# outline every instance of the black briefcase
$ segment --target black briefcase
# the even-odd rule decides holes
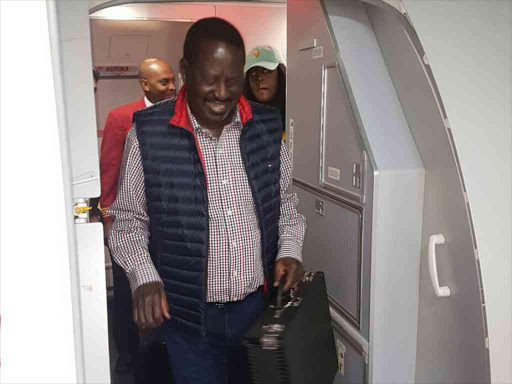
[[[249,330],[244,344],[247,352],[249,363],[251,380],[252,384],[332,384],[337,370],[337,359],[324,275],[321,271],[313,273],[306,273],[296,289],[286,298],[282,298],[282,284],[277,291],[275,304],[267,307]]]

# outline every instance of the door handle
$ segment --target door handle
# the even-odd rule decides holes
[[[451,293],[449,286],[444,286],[440,287],[439,283],[436,260],[436,245],[441,245],[445,243],[445,238],[443,234],[430,235],[428,252],[429,256],[429,268],[430,276],[433,288],[437,297],[449,297]]]

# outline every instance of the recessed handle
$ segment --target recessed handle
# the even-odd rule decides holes
[[[429,243],[429,268],[430,276],[433,288],[435,293],[437,297],[449,297],[451,293],[449,286],[444,286],[440,287],[439,283],[436,260],[436,246],[441,245],[445,243],[445,238],[443,234],[436,234],[430,236]]]
[[[299,47],[299,51],[311,49],[317,47],[318,41],[317,39],[310,39],[302,42],[301,46]]]

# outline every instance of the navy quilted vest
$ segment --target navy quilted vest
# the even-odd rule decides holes
[[[202,332],[205,319],[203,309],[206,299],[208,248],[208,203],[205,174],[193,133],[187,129],[170,124],[170,119],[174,115],[175,101],[169,100],[140,111],[134,115],[145,177],[145,188],[150,225],[150,253],[164,284],[172,320],[179,327]],[[240,141],[241,152],[255,204],[260,226],[264,269],[267,281],[273,282],[273,268],[278,249],[278,224],[280,213],[280,167],[281,121],[277,110],[255,103],[251,103],[253,117],[244,124]]]

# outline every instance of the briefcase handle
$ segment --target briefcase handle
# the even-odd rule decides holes
[[[279,312],[277,312],[278,314],[291,305],[295,307],[300,305],[302,301],[302,297],[296,297],[296,288],[291,288],[289,291],[289,295],[290,299],[287,304],[283,307],[284,287],[286,279],[286,273],[281,276],[277,290],[276,295],[276,302],[275,306],[270,305]],[[299,283],[304,283],[311,282],[314,278],[316,272],[305,272],[302,277]]]
[[[296,292],[293,288],[289,290],[289,299],[285,305],[283,305],[284,297],[284,287],[286,279],[286,275],[283,275],[280,279],[276,294],[276,302],[275,306],[270,305],[275,309],[274,318],[279,318],[284,311],[291,306],[295,307],[299,306],[302,302],[302,297],[297,297]]]
[[[275,309],[277,310],[281,310],[283,306],[283,296],[284,286],[286,279],[286,274],[283,274],[280,279],[276,294],[276,300]]]

